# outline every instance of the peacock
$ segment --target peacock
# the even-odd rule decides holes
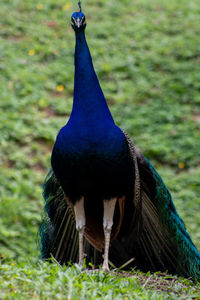
[[[102,271],[109,271],[110,262],[117,268],[122,266],[126,269],[135,267],[145,272],[150,271],[167,271],[171,274],[176,274],[196,280],[200,280],[200,254],[191,239],[173,203],[170,193],[162,179],[148,159],[144,157],[131,141],[127,133],[116,125],[109,109],[94,69],[92,60],[85,36],[86,20],[79,0],[79,11],[72,14],[71,20],[76,40],[73,108],[68,122],[58,133],[51,156],[51,168],[45,180],[43,187],[43,195],[45,200],[44,215],[40,228],[42,258],[47,259],[53,256],[60,264],[77,263],[82,267],[84,260],[92,262],[96,266],[102,265]]]

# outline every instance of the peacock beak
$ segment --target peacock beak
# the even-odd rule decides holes
[[[80,28],[81,22],[80,23],[80,18],[77,18],[76,23],[77,27]]]

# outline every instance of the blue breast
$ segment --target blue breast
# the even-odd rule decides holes
[[[108,199],[112,197],[119,197],[127,193],[127,192],[133,185],[133,176],[132,163],[125,138],[121,130],[116,126],[105,127],[100,130],[100,128],[84,128],[83,130],[79,130],[75,127],[73,131],[71,127],[67,125],[62,128],[57,138],[52,154],[52,167],[66,194],[72,199],[76,199],[83,195],[86,196],[98,193],[98,196],[103,199]]]

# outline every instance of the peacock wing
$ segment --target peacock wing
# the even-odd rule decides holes
[[[41,248],[42,258],[47,259],[51,257],[51,255],[60,263],[62,264],[68,261],[76,262],[78,255],[78,235],[76,230],[75,223],[72,211],[70,206],[66,201],[65,196],[63,190],[58,181],[52,169],[51,169],[48,174],[43,185],[43,196],[45,201],[44,214],[42,222],[40,228],[41,244]]]
[[[135,169],[135,173],[139,173],[135,177],[135,182],[133,183],[134,189],[139,189],[140,191],[135,190],[131,197],[127,195],[126,202],[132,201],[135,210],[132,216],[133,221],[131,223],[128,215],[130,210],[125,210],[124,223],[128,223],[123,226],[128,230],[124,231],[122,225],[122,230],[117,239],[112,245],[111,254],[111,260],[115,258],[112,254],[117,250],[117,243],[121,248],[122,258],[126,259],[135,258],[134,265],[144,271],[164,271],[168,270],[170,273],[174,273],[196,279],[200,279],[200,255],[187,232],[183,222],[177,212],[173,203],[172,198],[167,188],[161,178],[152,165],[133,145],[128,135],[124,132],[130,151]]]
[[[41,246],[42,259],[47,259],[52,256],[61,264],[66,264],[69,262],[75,263],[78,262],[78,246],[79,248],[78,233],[76,227],[74,216],[73,209],[66,197],[61,186],[58,181],[52,169],[48,173],[43,186],[43,195],[45,203],[43,218],[40,228]],[[100,254],[92,247],[85,238],[84,245],[84,249],[88,259],[94,263],[98,262]]]
[[[145,193],[145,189],[144,187],[146,183],[144,176],[141,176],[142,188],[144,194],[146,209],[143,210],[147,218],[148,216],[147,211],[151,212],[150,216],[151,222],[147,222],[147,226],[149,233],[152,221],[157,219],[158,233],[160,230],[159,236],[162,237],[161,243],[156,243],[161,251],[163,260],[165,264],[166,269],[177,274],[195,279],[200,279],[200,255],[197,249],[193,243],[190,236],[187,231],[183,221],[177,212],[170,193],[160,176],[150,162],[140,154],[138,157],[138,163],[142,173],[142,168],[146,167],[149,171],[152,179],[154,181],[154,185],[153,185],[155,196],[152,198],[148,196],[148,190],[151,191],[152,187],[147,188],[147,193]],[[157,214],[152,218],[153,212]]]

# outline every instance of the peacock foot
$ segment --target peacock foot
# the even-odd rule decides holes
[[[102,267],[102,271],[107,272],[111,271],[110,270],[108,264],[109,263],[104,263]]]

